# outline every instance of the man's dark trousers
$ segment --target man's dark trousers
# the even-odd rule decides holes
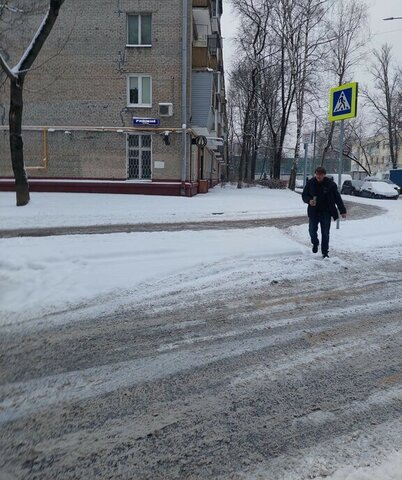
[[[331,223],[331,216],[330,212],[324,211],[315,211],[309,218],[309,230],[311,241],[313,245],[319,245],[319,240],[317,234],[318,228],[318,224],[320,224],[321,230],[321,238],[322,236],[321,245],[321,251],[323,255],[328,254],[329,244],[329,235]]]

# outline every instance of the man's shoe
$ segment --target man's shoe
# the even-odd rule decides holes
[[[328,253],[323,253],[322,257],[323,255],[323,258],[329,258],[329,257]]]
[[[313,245],[312,250],[313,253],[317,253],[318,251],[318,245]]]

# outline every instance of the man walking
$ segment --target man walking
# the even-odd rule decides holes
[[[319,241],[317,233],[319,223],[321,230],[321,250],[323,258],[328,258],[329,244],[329,234],[331,222],[331,217],[335,220],[339,218],[338,208],[342,218],[346,218],[346,209],[338,190],[337,186],[334,181],[326,176],[326,171],[324,167],[318,166],[315,171],[315,176],[306,183],[302,195],[303,202],[308,204],[309,232],[311,240],[313,254],[318,252]]]

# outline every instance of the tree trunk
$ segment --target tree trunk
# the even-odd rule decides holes
[[[274,179],[280,179],[280,173],[282,156],[281,149],[277,150],[275,150],[274,154],[273,171],[273,175],[272,175]]]
[[[30,199],[28,180],[24,166],[23,151],[22,128],[23,94],[23,85],[25,76],[32,66],[51,31],[59,13],[60,8],[65,0],[50,0],[49,7],[47,14],[33,40],[23,55],[20,61],[15,67],[14,71],[10,69],[3,57],[2,52],[0,52],[0,66],[5,72],[9,78],[10,82],[10,100],[9,123],[10,147],[12,166],[14,174],[16,190],[16,202],[17,206],[23,206],[29,203]]]
[[[247,107],[243,124],[242,144],[240,160],[238,174],[238,181],[237,188],[241,189],[243,186],[243,182],[245,179],[245,173],[246,169],[249,144],[250,135],[248,133],[249,127],[250,107],[250,103]]]
[[[250,175],[249,171],[250,159],[250,142],[248,139],[247,144],[247,149],[245,154],[244,173],[244,179],[246,183],[250,183]]]
[[[244,175],[245,156],[246,148],[247,148],[245,144],[247,141],[245,135],[243,135],[243,141],[241,151],[239,166],[238,171],[238,179],[237,188],[240,189],[243,187]]]
[[[321,166],[325,167],[325,162],[327,154],[332,145],[334,130],[335,126],[335,122],[331,122],[329,134],[328,138],[327,143],[323,151],[321,161]]]
[[[299,161],[300,153],[300,143],[301,133],[302,127],[301,127],[303,119],[299,112],[297,115],[297,126],[295,150],[294,157],[291,170],[288,184],[288,188],[294,191],[296,184],[297,170]]]
[[[14,174],[16,190],[16,206],[25,206],[30,200],[28,181],[24,165],[23,152],[22,127],[23,95],[23,80],[18,78],[10,81],[10,100],[9,123],[10,146],[12,166]]]
[[[291,169],[288,183],[288,187],[289,189],[294,191],[295,189],[296,184],[297,170],[298,158],[295,157],[292,163],[292,165]]]
[[[258,149],[257,142],[254,142],[254,144],[252,154],[250,172],[251,170],[251,176],[252,182],[255,178],[256,172],[256,165],[257,161]]]

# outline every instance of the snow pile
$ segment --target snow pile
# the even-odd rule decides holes
[[[256,219],[306,215],[306,208],[299,195],[289,190],[271,190],[264,188],[245,188],[240,190],[231,185],[223,187],[217,186],[205,195],[198,195],[191,198],[162,196],[65,193],[31,193],[31,202],[23,208],[15,208],[15,194],[10,192],[0,192],[0,229],[95,225],[150,223],[167,223],[187,221],[210,221]]]
[[[84,235],[2,239],[0,243],[3,252],[8,252],[8,256],[0,260],[0,299],[2,306],[0,325],[5,326],[15,322],[74,307],[78,303],[84,303],[99,298],[98,304],[108,301],[117,309],[117,298],[124,293],[138,303],[143,298],[157,297],[161,294],[162,284],[168,289],[206,283],[233,285],[233,278],[241,272],[243,287],[252,280],[257,282],[264,274],[276,279],[288,275],[291,268],[301,276],[305,266],[301,265],[302,257],[309,253],[308,249],[290,239],[273,227],[241,230],[161,232],[100,235]],[[273,263],[272,259],[281,258],[288,259],[296,256],[299,261],[299,269],[289,266],[285,261]]]

